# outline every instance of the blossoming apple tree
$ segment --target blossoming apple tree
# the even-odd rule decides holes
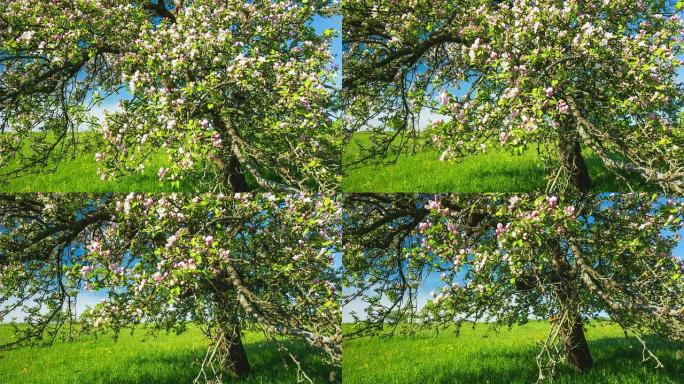
[[[313,16],[330,16],[335,6],[328,0],[298,1],[215,1],[60,0],[39,2],[16,0],[0,4],[0,133],[0,162],[3,177],[46,171],[64,158],[80,155],[78,130],[92,128],[100,132],[103,142],[93,147],[101,178],[113,178],[144,170],[145,160],[162,151],[171,159],[169,166],[156,170],[160,179],[177,184],[181,178],[192,178],[197,188],[219,191],[246,191],[254,187],[247,175],[263,190],[330,190],[337,184],[338,146],[334,84],[335,71],[330,50],[332,29],[318,35],[311,25]],[[91,111],[112,93],[123,97],[117,109],[108,109],[102,122]]]
[[[516,1],[437,1],[349,0],[344,5],[345,74],[344,81],[347,135],[362,129],[377,132],[358,160],[362,165],[414,147],[417,139],[424,139],[441,150],[443,160],[458,160],[472,154],[488,152],[497,148],[519,154],[529,147],[538,151],[548,169],[549,191],[562,190],[569,186],[584,192],[591,188],[591,179],[585,159],[587,149],[592,151],[615,177],[638,179],[665,191],[684,192],[684,113],[684,88],[681,77],[684,28],[679,13],[684,3],[670,0]],[[426,111],[442,115],[422,132],[418,117]]]
[[[338,301],[339,283],[333,258],[340,241],[339,219],[340,207],[334,199],[295,195],[278,197],[270,194],[224,196],[218,195],[58,195],[2,195],[0,199],[0,321],[22,313],[14,335],[3,347],[50,344],[57,338],[72,338],[84,334],[117,334],[123,330],[140,328],[147,332],[169,331],[182,332],[191,321],[201,328],[211,344],[196,381],[215,380],[230,372],[238,377],[250,374],[250,364],[240,337],[245,330],[261,331],[299,367],[298,374],[301,380],[308,378],[307,367],[279,336],[306,342],[329,364],[334,379],[339,365],[341,352],[340,308]],[[76,310],[76,302],[83,289],[104,293],[101,303],[80,312]]]
[[[549,319],[551,328],[537,359],[541,379],[553,374],[555,365],[562,358],[581,371],[591,370],[593,361],[584,333],[588,320],[600,318],[616,323],[642,343],[644,360],[662,366],[645,342],[644,334],[655,334],[674,340],[684,340],[684,262],[672,254],[684,222],[684,200],[638,194],[612,195],[579,198],[529,195],[516,196],[494,195],[397,196],[387,195],[351,195],[346,200],[344,265],[347,270],[348,293],[342,303],[354,301],[365,306],[364,313],[353,313],[356,326],[345,337],[394,333],[397,328],[410,331],[418,327],[446,327],[474,321],[486,321],[493,327],[523,324],[531,318]],[[433,292],[426,303],[418,301],[422,283],[431,276],[439,277],[441,288]]]

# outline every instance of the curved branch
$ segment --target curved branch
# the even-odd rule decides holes
[[[661,186],[664,190],[676,193],[684,193],[684,169],[675,169],[664,172],[645,166],[613,159],[609,156],[604,147],[590,132],[597,132],[598,128],[588,121],[582,114],[576,103],[572,97],[566,96],[567,102],[570,108],[571,113],[578,123],[577,127],[579,135],[582,139],[601,159],[606,166],[611,169],[639,175],[646,180],[655,182]]]
[[[342,337],[337,324],[333,324],[338,330],[333,336],[325,336],[299,328],[292,327],[276,324],[267,317],[263,315],[256,305],[259,301],[255,294],[243,283],[240,276],[230,263],[226,263],[226,271],[231,284],[236,290],[238,301],[247,313],[255,318],[257,322],[268,331],[272,333],[286,335],[303,339],[314,346],[323,347],[330,352],[333,352],[332,359],[337,359],[341,358],[341,341]]]

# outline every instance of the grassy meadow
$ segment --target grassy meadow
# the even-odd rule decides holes
[[[122,333],[119,340],[115,342],[112,337],[107,336],[96,339],[89,337],[71,342],[58,342],[50,347],[27,347],[0,353],[0,383],[8,384],[23,383],[65,384],[70,383],[132,384],[136,383],[185,384],[192,383],[198,373],[208,345],[198,328],[190,327],[187,332],[180,335],[162,333],[153,338],[142,332],[137,332],[133,335]],[[251,332],[245,335],[243,340],[252,368],[252,375],[240,381],[229,377],[226,383],[256,384],[273,383],[297,383],[297,367],[288,361],[287,368],[274,344],[265,340],[263,334]],[[303,343],[287,342],[286,347],[301,358],[308,375],[317,383],[329,383],[329,368]],[[12,336],[10,325],[0,325],[0,344]]]
[[[346,167],[341,188],[346,192],[418,192],[428,193],[451,192],[529,192],[545,190],[547,173],[535,149],[531,148],[521,155],[513,155],[506,151],[494,149],[487,153],[470,156],[458,163],[439,160],[440,152],[436,149],[428,149],[412,154],[401,154],[393,164]],[[625,183],[615,179],[614,175],[608,172],[596,156],[587,151],[585,157],[593,182],[593,190],[597,192],[629,190]],[[360,148],[370,145],[370,133],[360,132],[355,134],[343,155],[343,164],[349,164],[359,158]],[[636,179],[630,181],[635,189],[647,189]]]
[[[161,167],[167,167],[171,166],[171,160],[161,149],[145,161],[145,172],[128,175],[118,180],[111,180],[101,181],[97,173],[98,166],[95,160],[98,145],[90,133],[79,133],[78,138],[77,156],[59,163],[55,170],[54,163],[49,164],[47,168],[40,167],[38,173],[24,175],[6,180],[0,180],[0,192],[91,192],[95,193],[100,192],[197,192],[197,181],[189,178],[182,180],[179,187],[172,186],[170,182],[160,182],[157,173]],[[247,181],[250,186],[256,187],[256,182],[251,175],[247,175]],[[17,161],[9,163],[8,168],[17,167]],[[264,172],[267,177],[271,176],[268,172]],[[26,150],[28,154],[28,145]]]
[[[544,322],[532,322],[523,326],[517,326],[510,330],[501,328],[497,334],[488,332],[488,324],[478,324],[475,328],[463,326],[460,336],[449,330],[436,334],[430,331],[424,331],[412,336],[396,336],[392,338],[366,338],[344,341],[343,375],[345,384],[415,384],[483,384],[490,383],[531,384],[537,380],[538,372],[535,358],[540,349],[541,342],[546,336],[549,326]],[[684,360],[676,359],[676,351],[683,345],[652,338],[646,339],[651,349],[659,358],[666,368],[656,370],[651,363],[642,364],[641,347],[636,339],[630,338],[631,349],[619,327],[605,323],[593,323],[586,332],[594,361],[594,370],[582,375],[563,363],[559,368],[553,383],[580,384],[635,384],[639,383],[662,384],[684,383]]]
[[[92,132],[83,132],[76,135],[77,149],[73,152],[77,155],[58,164],[50,163],[45,166],[38,166],[34,170],[39,172],[15,177],[0,181],[0,192],[128,192],[132,191],[141,192],[158,192],[184,190],[188,189],[188,183],[182,184],[180,189],[174,188],[168,183],[161,183],[158,178],[157,173],[161,166],[168,167],[171,161],[166,154],[161,151],[148,159],[145,163],[145,171],[127,176],[119,180],[113,180],[101,181],[97,173],[98,167],[94,157],[98,147],[97,137]],[[15,158],[2,171],[16,169],[18,162]],[[25,144],[24,155],[30,155],[30,147]],[[53,140],[48,136],[47,141]],[[63,148],[58,145],[57,150]]]
[[[104,181],[100,180],[97,174],[97,165],[94,159],[94,153],[86,153],[81,156],[61,163],[54,172],[47,172],[22,176],[17,178],[9,179],[4,185],[0,185],[0,191],[5,192],[126,192],[134,191],[139,192],[159,192],[188,191],[193,190],[185,183],[179,188],[174,188],[168,183],[163,183],[158,180],[157,173],[160,167],[169,165],[168,159],[164,153],[159,153],[147,161],[144,173],[135,174],[124,177],[120,180],[110,180]]]

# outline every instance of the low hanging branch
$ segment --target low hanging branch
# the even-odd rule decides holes
[[[342,34],[345,47],[344,95],[346,140],[360,147],[358,156],[347,163],[348,168],[395,161],[401,153],[412,153],[418,148],[438,149],[440,160],[458,162],[470,156],[499,149],[519,155],[536,147],[548,173],[548,191],[553,194],[566,189],[582,192],[591,191],[591,176],[585,163],[583,150],[590,147],[613,175],[627,176],[668,193],[680,193],[684,188],[684,84],[680,75],[684,48],[681,1],[635,0],[564,2],[545,0],[532,2],[443,0],[419,0],[399,5],[395,0],[351,0],[344,2],[345,27]],[[354,133],[362,131],[368,140],[357,140]]]
[[[332,361],[339,363],[341,362],[341,343],[342,339],[340,325],[332,323],[330,326],[336,332],[332,336],[327,336],[301,329],[279,324],[276,322],[282,322],[287,323],[290,319],[284,319],[274,316],[274,312],[268,312],[264,313],[264,306],[260,305],[260,301],[255,294],[250,291],[242,282],[239,276],[233,267],[228,262],[226,265],[226,271],[229,277],[231,285],[236,289],[238,301],[248,315],[253,316],[257,321],[268,333],[284,335],[307,340],[312,346],[324,348],[331,356]]]
[[[311,23],[314,17],[327,17],[338,10],[332,0],[282,2],[225,0],[175,1],[134,1],[106,0],[98,2],[37,1],[21,0],[0,4],[0,177],[5,178],[54,170],[62,160],[82,154],[84,146],[94,151],[100,178],[117,178],[144,171],[150,157],[162,152],[170,158],[169,164],[156,171],[160,180],[175,184],[188,179],[196,190],[243,192],[250,188],[248,174],[255,177],[258,189],[284,191],[334,191],[339,183],[340,141],[338,137],[336,91],[330,89],[336,78],[331,47],[334,31],[317,32]],[[230,138],[214,116],[230,109]],[[107,96],[129,94],[114,108],[103,103]],[[229,164],[234,177],[226,179],[223,164]],[[104,117],[95,116],[96,109],[104,109]]]
[[[684,261],[672,255],[684,226],[684,200],[655,195],[635,194],[545,196],[492,194],[486,195],[454,195],[431,196],[354,195],[346,199],[344,223],[345,242],[344,265],[350,277],[343,303],[365,308],[362,313],[350,312],[355,324],[344,336],[350,338],[372,335],[392,335],[397,328],[409,333],[418,328],[459,326],[471,322],[487,322],[496,327],[527,323],[530,312],[549,321],[550,331],[537,356],[540,381],[554,376],[557,364],[563,360],[580,371],[591,370],[594,362],[584,332],[585,323],[593,319],[616,323],[643,343],[645,361],[650,357],[658,368],[662,364],[644,343],[644,335],[656,335],[672,340],[681,340],[684,333]],[[422,308],[416,305],[422,284],[439,276],[438,286]]]
[[[209,350],[198,376],[209,381],[231,374],[241,377],[250,373],[248,356],[242,343],[242,331],[262,329],[271,340],[284,335],[291,342],[309,345],[308,353],[319,354],[335,378],[341,362],[340,310],[338,300],[340,281],[333,259],[340,242],[339,222],[340,208],[334,199],[302,195],[238,194],[233,197],[218,195],[132,195],[0,195],[1,222],[0,245],[0,320],[6,320],[10,312],[27,314],[14,342],[1,346],[7,348],[44,343],[49,335],[48,345],[61,335],[60,328],[67,323],[75,325],[72,337],[82,334],[118,333],[126,329],[141,328],[148,332],[185,330],[188,320],[202,328],[209,339]],[[105,300],[77,316],[73,302],[85,289],[106,293]],[[291,358],[299,368],[298,376],[313,378],[301,355],[289,351]]]
[[[622,172],[636,174],[649,181],[659,186],[667,192],[680,194],[684,192],[684,165],[679,158],[674,158],[670,160],[661,158],[649,159],[649,163],[639,164],[616,160],[607,153],[605,146],[609,143],[610,137],[605,134],[601,134],[597,128],[583,117],[573,98],[567,97],[568,104],[571,112],[578,124],[578,131],[584,143],[596,153],[607,167]],[[663,164],[671,169],[665,171],[659,170],[658,164]],[[617,154],[624,158],[628,157],[626,153],[622,152]],[[594,134],[600,134],[599,139],[594,138]]]

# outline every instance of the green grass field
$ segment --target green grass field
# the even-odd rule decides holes
[[[541,342],[549,329],[545,322],[532,322],[523,326],[500,330],[498,334],[487,334],[488,326],[480,323],[474,330],[470,327],[462,328],[460,337],[450,331],[444,331],[436,336],[428,330],[413,336],[386,338],[364,338],[344,342],[343,376],[345,384],[415,384],[462,384],[510,383],[531,384],[537,380],[538,372],[535,360]],[[654,369],[652,365],[641,363],[641,347],[635,339],[631,339],[631,350],[619,327],[602,323],[596,323],[586,331],[594,361],[594,369],[585,375],[577,373],[563,363],[553,383],[598,384],[635,384],[639,383],[666,384],[684,383],[684,360],[676,360],[676,350],[683,345],[652,338],[647,339],[652,350],[665,365],[664,369]]]
[[[87,138],[88,133],[79,133],[79,139],[83,144],[79,154],[73,159],[66,160],[58,164],[54,172],[40,168],[38,173],[25,175],[7,180],[0,180],[0,192],[145,192],[197,192],[197,180],[188,179],[182,180],[179,187],[172,186],[170,182],[160,182],[157,175],[158,170],[162,167],[169,167],[171,162],[168,156],[161,150],[145,161],[145,172],[128,175],[118,180],[101,181],[97,173],[98,168],[95,158],[97,144],[84,144],[93,138]],[[252,176],[247,174],[247,181],[250,186],[256,187],[256,182]],[[9,164],[7,168],[16,167],[16,162]],[[54,164],[50,164],[49,170],[53,169]],[[267,178],[269,173],[265,172]]]
[[[56,171],[24,176],[8,180],[5,185],[0,185],[0,190],[4,192],[32,192],[36,191],[45,192],[155,192],[191,191],[186,182],[179,188],[174,188],[168,183],[162,183],[158,180],[157,172],[161,166],[168,166],[169,162],[164,153],[158,154],[146,162],[145,173],[129,175],[117,181],[110,180],[101,181],[97,174],[97,166],[94,160],[94,153],[87,153],[82,156],[65,162],[59,165]]]
[[[133,336],[124,333],[116,343],[112,337],[101,337],[96,340],[91,337],[72,342],[57,343],[51,347],[24,348],[0,353],[0,384],[29,383],[61,384],[74,383],[131,384],[138,383],[185,384],[192,383],[198,373],[207,347],[206,341],[198,328],[190,327],[187,332],[180,335],[160,333],[156,338],[146,337],[144,332],[136,332]],[[297,369],[290,362],[285,366],[274,344],[266,341],[261,333],[247,333],[243,339],[253,372],[248,378],[241,380],[230,379],[226,381],[244,384],[271,383],[297,383]],[[306,346],[300,343],[287,342],[286,347],[301,357],[308,374],[317,383],[329,383],[329,368]],[[11,328],[7,325],[0,325],[0,344],[11,336]]]
[[[98,177],[95,156],[98,147],[97,136],[88,132],[77,133],[78,146],[75,157],[57,164],[56,171],[53,162],[46,167],[36,166],[37,173],[25,174],[17,178],[11,178],[7,180],[0,180],[0,192],[128,192],[132,191],[141,192],[154,192],[190,190],[187,182],[181,185],[181,188],[174,188],[168,183],[161,183],[158,179],[157,173],[160,167],[167,167],[171,164],[167,155],[160,151],[145,162],[145,172],[127,176],[117,181],[113,180],[103,181]],[[10,170],[17,167],[18,163],[15,159],[2,170]],[[26,143],[23,155],[30,155],[30,147]],[[58,146],[58,150],[64,147]]]
[[[371,165],[359,167],[346,168],[341,188],[346,192],[422,192],[427,193],[450,192],[528,192],[545,190],[547,182],[546,173],[535,149],[530,149],[519,156],[503,151],[493,150],[485,154],[473,155],[458,163],[439,161],[440,152],[436,150],[426,150],[413,154],[405,154],[400,156],[395,163],[388,165]],[[607,171],[597,157],[587,152],[585,157],[593,182],[593,190],[597,192],[614,191],[627,191],[628,187]],[[343,158],[343,164],[349,164],[359,157],[360,147],[370,145],[369,133],[356,133],[346,149]],[[631,180],[633,188],[642,190],[647,189],[637,180]]]

